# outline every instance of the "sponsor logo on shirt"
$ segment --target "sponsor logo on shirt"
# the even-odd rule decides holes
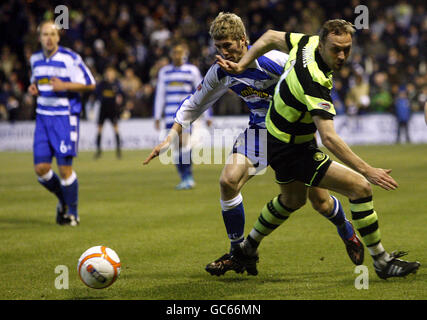
[[[255,96],[266,99],[269,98],[269,94],[265,92],[258,90],[255,89],[251,87],[247,86],[245,89],[241,90],[240,94],[242,97]]]
[[[322,109],[327,111],[330,110],[331,106],[329,103],[325,102],[321,102],[317,104],[318,107]]]

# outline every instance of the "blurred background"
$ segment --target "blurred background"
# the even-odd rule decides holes
[[[0,121],[12,122],[35,119],[35,100],[27,92],[30,77],[29,56],[40,48],[36,28],[43,19],[55,18],[54,9],[56,5],[66,5],[69,10],[69,29],[62,30],[60,45],[71,48],[80,54],[99,82],[107,66],[114,66],[119,73],[119,77],[125,96],[122,118],[149,118],[153,116],[153,100],[158,69],[169,62],[169,51],[172,41],[182,38],[188,42],[190,49],[189,62],[198,66],[203,76],[214,61],[215,49],[208,33],[209,25],[220,11],[234,12],[243,18],[252,43],[268,29],[315,34],[326,19],[341,18],[354,22],[357,15],[353,10],[361,3],[369,8],[369,29],[356,31],[351,62],[336,76],[332,94],[337,113],[354,116],[373,113],[384,113],[397,115],[397,110],[402,106],[409,107],[411,113],[421,112],[427,96],[427,14],[425,1],[412,0],[353,1],[249,0],[187,1],[169,0],[119,1],[113,0],[85,1],[10,0],[0,4]],[[236,95],[226,94],[214,108],[214,115],[236,115],[248,113],[244,104]],[[90,94],[84,97],[86,108],[81,117],[88,120],[90,107],[94,102],[94,96]]]

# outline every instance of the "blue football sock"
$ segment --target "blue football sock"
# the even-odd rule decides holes
[[[336,197],[332,196],[331,197],[334,201],[334,205],[332,210],[329,216],[326,217],[337,227],[337,229],[338,233],[342,239],[349,239],[353,236],[354,232],[351,224],[346,218],[345,213],[342,206],[340,202]]]
[[[78,215],[78,180],[76,175],[73,170],[71,177],[66,180],[61,180],[61,186],[64,197],[65,203],[67,204],[68,208],[68,213],[74,215],[77,219]]]
[[[191,150],[186,149],[182,149],[181,151],[181,155],[180,162],[182,166],[184,180],[192,177],[192,173],[191,156]]]
[[[353,237],[354,233],[353,227],[352,226],[350,222],[346,219],[344,225],[338,226],[337,227],[338,234],[339,234],[342,239],[347,239],[347,240]]]
[[[191,153],[191,150],[186,150],[180,149],[175,160],[176,167],[182,181],[192,177]]]
[[[221,200],[222,214],[227,233],[230,240],[231,249],[236,246],[240,244],[244,239],[244,234],[245,216],[241,193],[239,195],[232,199],[227,201]]]
[[[65,203],[65,202],[61,186],[60,179],[59,178],[53,170],[50,170],[47,174],[43,176],[38,178],[39,183],[45,187],[46,189],[55,194],[59,201],[63,204]]]
[[[184,169],[182,164],[181,163],[177,163],[176,166],[178,172],[181,179],[182,180],[184,180],[185,175],[184,174]]]
[[[192,178],[192,165],[190,164],[183,164],[183,169],[184,179],[187,179]]]

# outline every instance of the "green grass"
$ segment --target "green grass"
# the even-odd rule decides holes
[[[81,225],[75,228],[55,225],[56,198],[38,184],[32,168],[32,154],[0,152],[0,299],[197,299],[281,299],[427,299],[426,205],[427,183],[427,145],[353,147],[355,151],[374,166],[393,169],[392,175],[400,184],[399,190],[388,192],[374,186],[374,199],[384,246],[389,250],[409,250],[408,258],[420,261],[422,265],[418,273],[403,279],[380,280],[374,272],[371,259],[367,253],[365,263],[369,270],[369,290],[357,290],[353,284],[357,276],[334,227],[308,205],[296,213],[278,229],[265,239],[260,248],[259,276],[254,277],[229,273],[222,277],[212,277],[203,270],[206,264],[226,252],[228,244],[220,210],[218,181],[222,165],[199,165],[194,168],[197,187],[190,191],[174,191],[178,178],[175,167],[162,165],[157,159],[144,168],[141,163],[149,151],[125,151],[122,160],[116,160],[112,152],[107,152],[98,162],[92,159],[92,153],[82,152],[74,162],[80,185],[79,204]],[[113,248],[121,258],[123,268],[119,280],[108,289],[96,290],[88,288],[78,279],[76,267],[79,256],[89,247],[102,244]],[[273,181],[273,173],[270,168],[265,175],[257,176],[244,187],[243,194],[246,211],[246,233],[250,231],[263,205],[278,193],[278,188]],[[59,290],[54,287],[57,264],[69,267],[69,290]],[[339,195],[349,218],[348,201]]]

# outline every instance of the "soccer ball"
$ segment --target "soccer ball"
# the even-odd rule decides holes
[[[89,287],[97,289],[105,288],[114,283],[120,274],[121,266],[120,259],[114,250],[105,246],[94,246],[84,252],[79,259],[77,266],[77,270],[81,281]]]

